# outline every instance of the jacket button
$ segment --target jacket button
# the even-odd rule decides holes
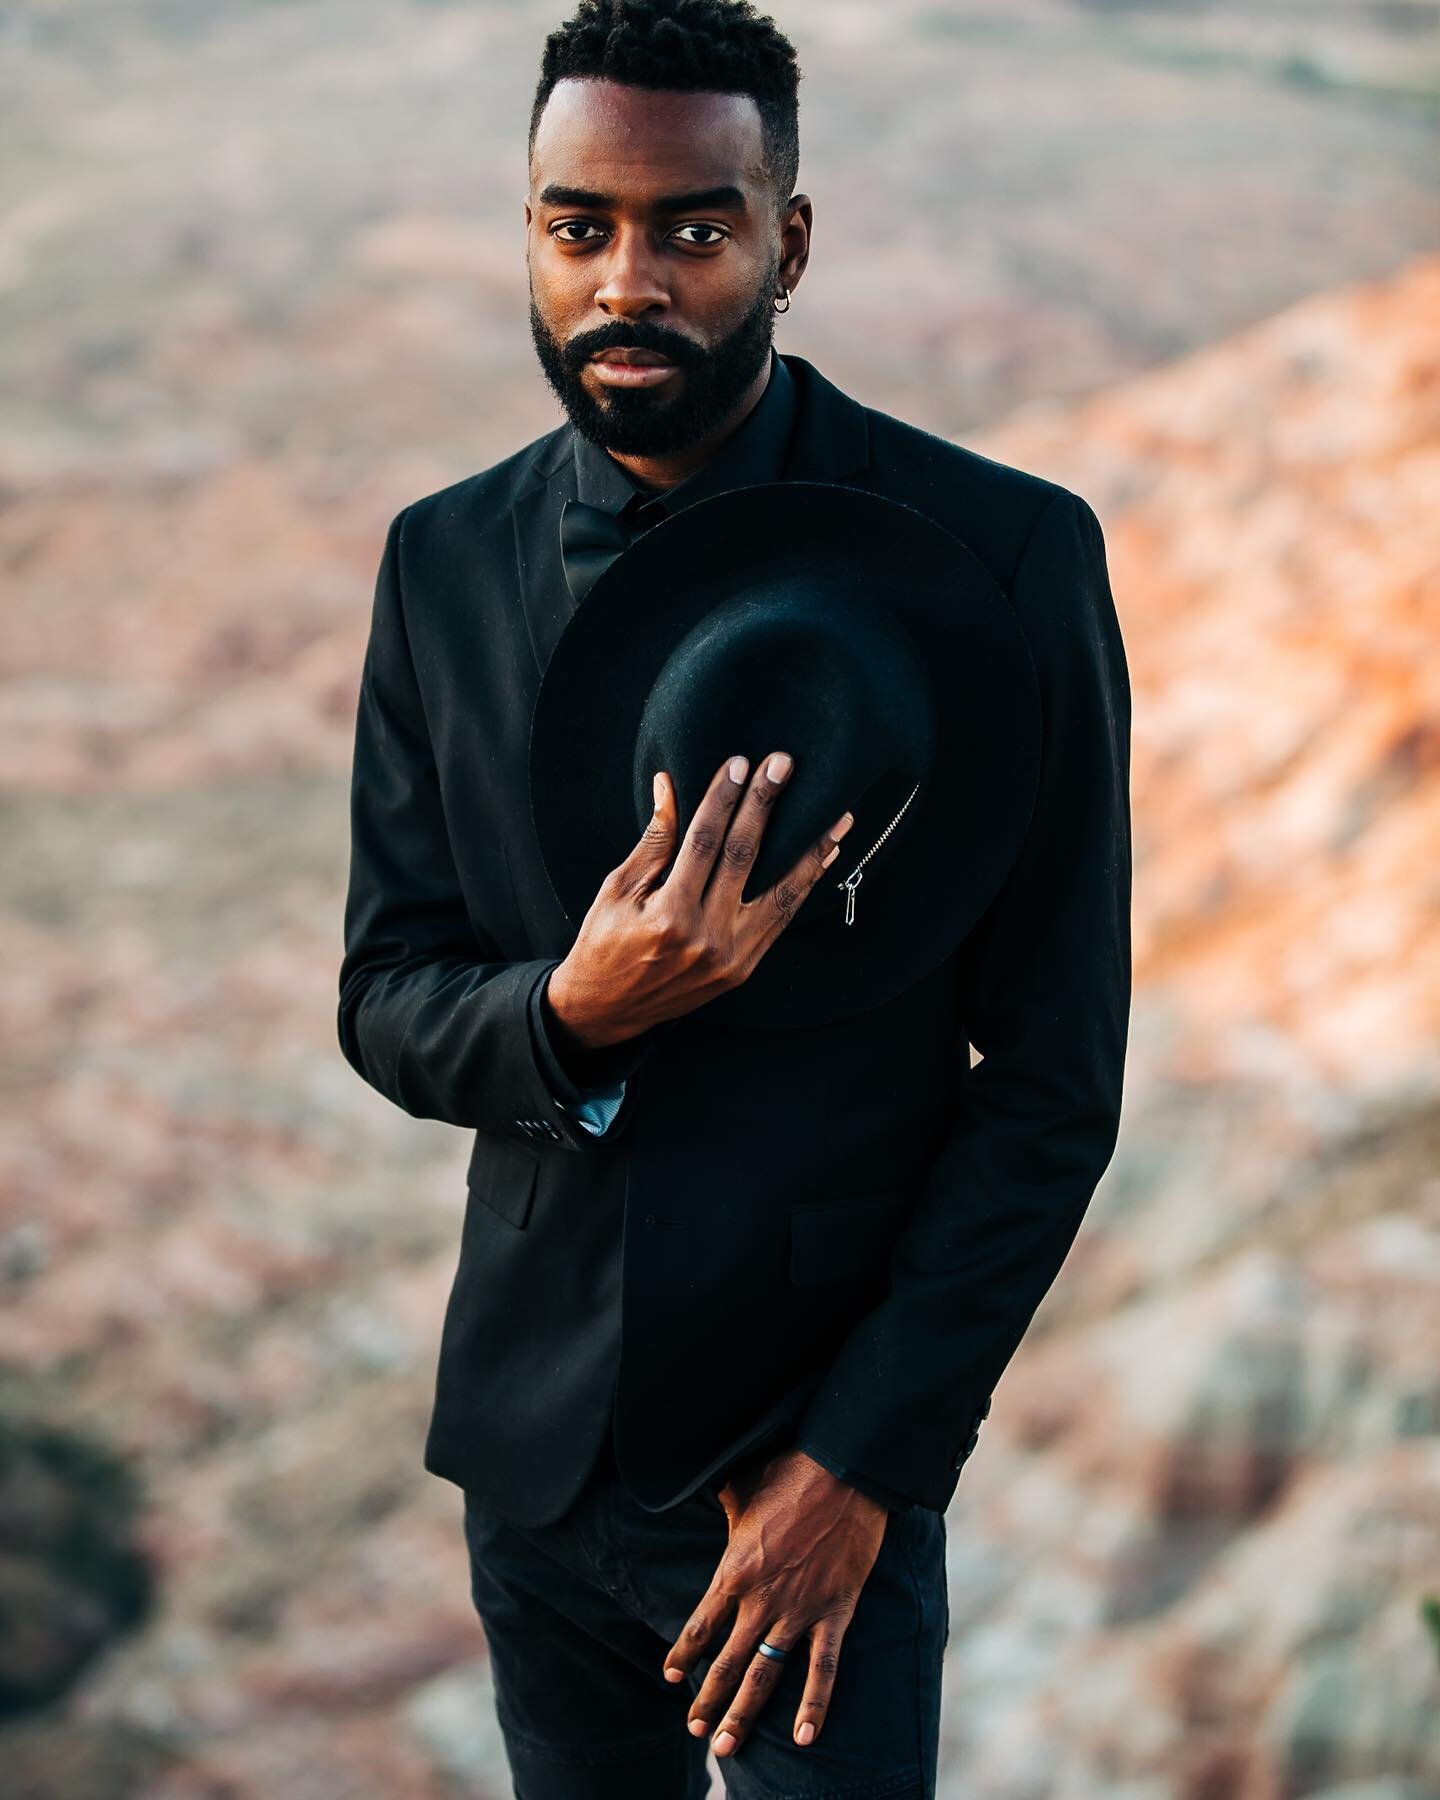
[[[973,1429],[967,1441],[956,1454],[953,1461],[953,1467],[959,1469],[978,1444],[978,1429]]]

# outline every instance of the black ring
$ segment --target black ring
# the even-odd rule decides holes
[[[758,1647],[758,1653],[771,1659],[784,1660],[790,1655],[790,1651],[771,1645],[766,1640],[762,1640]]]

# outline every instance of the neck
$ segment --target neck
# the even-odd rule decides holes
[[[765,392],[771,372],[771,360],[768,356],[755,380],[732,412],[711,432],[683,450],[666,456],[638,456],[606,452],[622,466],[637,484],[660,492],[677,485],[702,466],[743,423]]]

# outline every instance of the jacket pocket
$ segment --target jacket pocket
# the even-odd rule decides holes
[[[519,1230],[525,1228],[531,1212],[538,1173],[538,1158],[524,1147],[478,1133],[467,1170],[469,1191],[480,1201]]]
[[[884,1276],[888,1251],[908,1211],[911,1189],[893,1188],[794,1209],[790,1214],[790,1247],[789,1276],[793,1286],[867,1278],[878,1281]]]

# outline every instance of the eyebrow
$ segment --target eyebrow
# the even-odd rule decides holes
[[[719,208],[728,208],[742,213],[748,210],[744,194],[734,185],[720,185],[689,192],[661,196],[653,203],[656,212],[672,212]],[[542,205],[571,206],[599,209],[613,209],[618,203],[615,197],[590,190],[550,182],[542,190],[538,198]]]

